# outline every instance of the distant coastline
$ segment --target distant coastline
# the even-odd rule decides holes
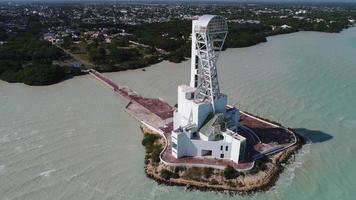
[[[79,1],[71,2],[71,7],[61,2],[68,1],[45,2],[20,2],[15,4],[9,3],[3,3],[0,9],[0,56],[0,79],[10,82],[17,82],[35,86],[40,85],[49,85],[57,83],[77,75],[86,74],[87,70],[93,68],[100,72],[114,72],[135,69],[141,69],[165,60],[175,63],[179,63],[190,58],[191,39],[190,30],[192,25],[190,21],[201,15],[218,13],[227,20],[229,32],[223,45],[223,49],[253,46],[267,41],[267,37],[301,31],[312,31],[336,33],[356,24],[356,8],[349,4],[305,4],[295,5],[291,3],[284,4],[262,3],[250,4],[242,2],[238,3],[230,1],[215,3],[211,3],[204,1],[181,1],[177,4],[173,1],[167,2],[157,1],[154,5],[153,2],[136,1],[131,4],[116,2],[91,2],[87,5]]]
[[[317,31],[311,30],[313,31],[302,30],[298,30],[290,32],[286,32],[277,34],[271,35],[266,36],[266,40],[264,41],[260,41],[247,46],[239,47],[228,47],[223,50],[225,51],[229,49],[241,49],[256,46],[260,44],[267,43],[268,41],[269,43],[268,38],[278,36],[293,34],[297,33],[310,32],[320,33],[333,34],[338,34],[349,29],[354,28],[356,27],[356,25],[354,25],[345,28],[337,32],[333,32]],[[143,69],[143,72],[145,68],[146,68],[161,62],[166,61],[164,60],[162,59],[156,62],[150,63],[149,63],[139,66],[133,65],[131,69],[131,67],[126,68],[122,70],[107,70],[99,69],[97,70],[104,73],[109,72],[107,73],[113,72],[117,72],[131,70]],[[173,62],[168,60],[167,61],[173,63],[178,63],[183,62],[188,60],[185,59],[190,59],[190,57],[187,57],[183,60],[181,60],[177,62]]]
[[[50,73],[53,73],[52,77],[56,77],[53,80],[43,76],[44,81],[34,78],[29,78],[25,80],[25,84],[31,86],[50,85],[59,83],[75,76],[87,74],[86,70],[85,68],[81,70],[75,67],[64,66],[65,73],[56,66],[56,71],[54,72],[50,71]],[[158,63],[162,62],[164,60],[161,60],[157,62],[150,61],[144,64],[137,66],[133,65],[133,68],[129,67],[124,70],[108,70],[110,71],[103,70],[100,72],[117,72],[129,70],[143,69],[151,66]],[[87,63],[83,63],[83,60],[77,57],[73,54],[68,54],[68,52],[61,51],[63,52],[59,55],[65,59],[74,59],[74,62],[82,63],[82,65],[90,65],[94,66],[94,64],[86,62]],[[22,75],[10,74],[7,76],[10,78],[3,78],[8,75],[0,76],[1,80],[11,83],[23,82],[21,81],[17,81],[17,77],[21,77],[26,78]],[[267,36],[266,38],[283,35],[290,34],[306,32],[325,33],[329,33],[331,32],[309,31],[295,31],[293,32],[283,33]],[[250,47],[255,46],[262,43],[268,42],[268,38],[265,42],[259,42],[249,46],[243,47],[226,48],[225,50],[230,49],[237,49]],[[340,32],[335,32],[338,34],[349,29],[356,27],[355,25],[344,28]],[[63,58],[58,57],[58,58],[63,60]],[[62,62],[64,61],[59,61]]]

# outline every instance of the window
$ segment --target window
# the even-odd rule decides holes
[[[197,132],[193,132],[192,134],[191,132],[191,139],[199,139]]]
[[[190,100],[193,99],[194,99],[194,92],[189,92],[187,93],[186,94],[186,99]]]
[[[222,152],[223,148],[223,147],[222,144],[220,149]]]
[[[220,158],[224,158],[224,154],[220,154]]]
[[[228,146],[226,146],[225,149],[225,151],[228,151]]]
[[[191,99],[194,99],[194,93],[192,91],[191,95]]]
[[[202,156],[211,156],[212,154],[212,150],[202,150],[201,153]]]
[[[177,149],[177,144],[173,142],[172,143],[172,147],[175,149]]]
[[[220,134],[217,134],[214,139],[216,141],[223,140],[224,138],[225,137]]]

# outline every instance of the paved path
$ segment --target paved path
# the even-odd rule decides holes
[[[129,43],[133,44],[147,48],[151,47],[151,46],[144,44],[129,40]],[[154,47],[155,50],[164,55],[170,54],[169,53],[169,52],[163,49],[158,48]]]

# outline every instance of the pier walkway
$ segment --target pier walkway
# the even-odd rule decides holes
[[[93,69],[90,69],[89,73],[94,77],[103,83],[111,88],[114,92],[122,97],[129,102],[125,109],[126,111],[138,120],[155,128],[159,130],[166,128],[166,125],[172,122],[174,108],[172,107],[166,102],[162,99],[154,98],[147,98],[142,96],[138,93],[125,86],[120,86],[114,82],[114,81]]]

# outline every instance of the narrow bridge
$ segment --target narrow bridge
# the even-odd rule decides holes
[[[117,94],[129,102],[124,110],[142,123],[160,133],[167,132],[171,132],[173,125],[173,114],[174,108],[172,107],[162,99],[158,98],[147,98],[142,96],[138,93],[132,90],[125,86],[121,86],[117,84],[112,80],[101,73],[95,70],[93,64],[82,59],[76,55],[58,45],[54,45],[58,48],[62,50],[71,57],[82,64],[92,76],[113,90]]]
[[[161,132],[171,132],[172,128],[173,118],[173,114],[174,108],[170,106],[167,102],[160,98],[147,98],[142,96],[138,93],[125,86],[120,86],[114,82],[114,81],[95,70],[90,68],[89,72],[92,76],[106,85],[111,88],[114,92],[122,97],[129,102],[124,110],[135,118],[147,126],[154,128],[154,130]]]

